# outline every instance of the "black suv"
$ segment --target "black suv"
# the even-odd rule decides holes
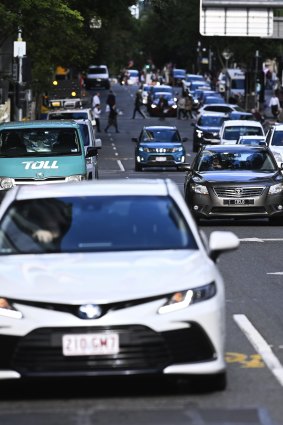
[[[228,115],[222,112],[205,112],[198,117],[195,123],[192,123],[192,126],[194,126],[193,139],[193,152],[197,152],[203,144],[219,144],[220,142],[219,135],[219,131],[221,127],[223,122],[228,119]]]

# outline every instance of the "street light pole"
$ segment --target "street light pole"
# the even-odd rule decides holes
[[[258,106],[258,87],[257,76],[258,72],[259,58],[259,52],[260,51],[256,50],[255,59],[255,76],[254,80],[255,84],[255,107],[257,110]]]
[[[226,78],[225,89],[225,98],[226,102],[228,102],[229,96],[229,92],[230,88],[229,84],[230,84],[228,76],[228,62],[230,58],[231,58],[233,54],[229,49],[225,49],[222,53],[223,58],[224,56],[225,62],[225,74]]]
[[[18,78],[19,90],[20,90],[23,79],[22,78],[22,57],[20,54],[18,57]],[[18,33],[18,37],[17,41],[20,42],[22,42],[22,32],[20,28],[19,27]],[[18,118],[20,122],[22,119],[22,109],[23,108],[19,107],[18,112]]]
[[[18,57],[18,73],[17,78],[18,90],[21,90],[23,79],[22,71],[23,59],[26,53],[26,43],[22,41],[22,32],[21,28],[18,28],[18,38],[16,42],[14,42],[14,57]],[[18,105],[18,120],[21,121],[22,119],[22,107]]]

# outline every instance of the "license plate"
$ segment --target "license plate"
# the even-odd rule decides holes
[[[224,200],[224,205],[252,205],[254,204],[254,200],[252,199],[231,199],[229,200]]]
[[[166,161],[166,157],[156,157],[156,161],[158,162],[162,162]]]
[[[63,335],[62,339],[62,343],[63,355],[68,356],[108,355],[117,354],[119,351],[119,335],[114,333],[104,334],[100,333],[94,334],[77,334]]]

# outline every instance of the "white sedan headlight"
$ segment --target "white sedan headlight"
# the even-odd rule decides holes
[[[172,312],[186,308],[190,305],[203,301],[207,300],[213,297],[216,293],[216,287],[214,282],[210,283],[210,284],[184,291],[177,292],[171,295],[163,306],[159,308],[158,313],[163,314]]]
[[[269,194],[277,194],[283,192],[283,184],[281,183],[280,183],[270,186],[269,190]]]

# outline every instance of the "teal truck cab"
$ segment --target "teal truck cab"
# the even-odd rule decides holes
[[[93,148],[85,152],[83,141],[78,122],[68,120],[58,121],[34,120],[36,121],[18,122],[8,122],[0,125],[0,198],[1,196],[1,191],[4,192],[16,185],[31,185],[54,184],[61,182],[69,182],[85,180],[87,177],[86,157],[90,157],[94,155]]]

